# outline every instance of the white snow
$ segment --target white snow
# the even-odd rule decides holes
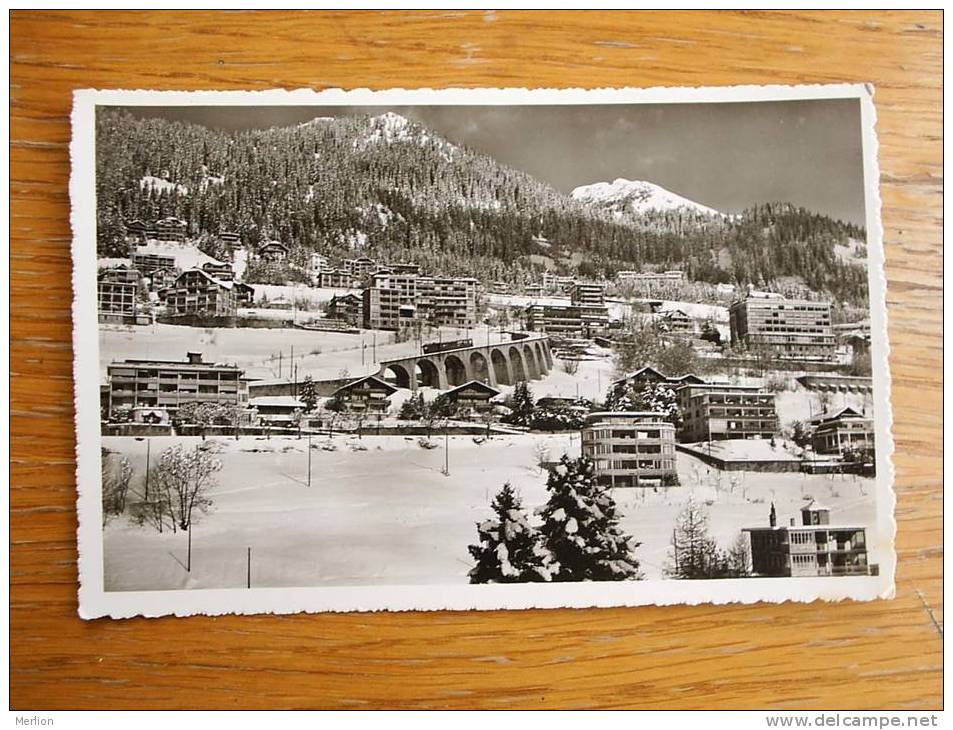
[[[138,246],[134,249],[133,254],[148,254],[170,256],[174,257],[176,267],[184,270],[200,267],[206,263],[221,264],[222,262],[201,251],[196,245],[171,241],[160,241],[151,239],[144,244]]]
[[[188,189],[187,187],[165,179],[150,175],[146,175],[141,178],[139,182],[141,188],[145,189],[150,188],[158,192],[166,192],[164,191],[174,192],[181,195],[188,195]]]
[[[571,194],[573,198],[587,204],[604,208],[620,219],[625,213],[637,215],[651,210],[660,211],[678,210],[683,209],[710,216],[722,216],[720,212],[670,191],[651,182],[618,178],[612,182],[599,182],[575,188]]]
[[[218,438],[224,468],[219,474],[211,511],[196,520],[192,536],[192,572],[185,572],[186,534],[159,533],[125,518],[113,519],[104,530],[106,590],[245,587],[247,548],[252,547],[252,586],[386,585],[391,584],[463,584],[473,563],[466,546],[478,543],[476,524],[493,517],[490,502],[505,481],[513,484],[530,515],[547,500],[546,477],[535,465],[534,447],[542,442],[555,454],[579,455],[579,441],[565,436],[497,436],[481,444],[462,436],[450,438],[450,477],[443,476],[444,440],[430,451],[400,436],[364,436],[362,440],[337,435],[326,449],[327,438],[315,439],[312,451],[312,487],[307,486],[307,438]],[[716,473],[697,460],[679,452],[676,459],[683,486],[664,489],[614,489],[623,528],[643,544],[635,551],[647,579],[661,579],[668,557],[673,523],[691,495],[709,511],[711,534],[722,548],[729,546],[742,527],[767,525],[770,504],[774,502],[781,525],[797,515],[799,507],[812,498],[832,507],[832,521],[867,526],[872,563],[882,561],[890,543],[876,532],[873,479],[748,472]],[[128,456],[135,470],[133,490],[141,490],[147,442],[125,437],[105,437],[102,444]],[[152,437],[152,460],[172,443],[199,444],[199,438]]]

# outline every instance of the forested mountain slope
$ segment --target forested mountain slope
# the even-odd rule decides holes
[[[235,229],[249,248],[273,237],[287,243],[301,260],[313,249],[333,255],[352,255],[358,251],[384,259],[416,261],[435,273],[472,275],[515,282],[532,279],[541,267],[584,276],[612,275],[618,269],[679,267],[695,279],[770,287],[778,279],[799,275],[815,291],[859,304],[867,297],[865,268],[837,254],[865,235],[854,227],[783,204],[765,205],[730,218],[698,208],[629,211],[622,215],[589,201],[564,194],[532,176],[448,140],[399,115],[320,118],[299,126],[230,133],[163,119],[142,119],[118,110],[102,110],[97,118],[97,183],[98,247],[101,255],[117,255],[124,250],[122,221],[177,216],[188,222],[190,235],[199,238]]]

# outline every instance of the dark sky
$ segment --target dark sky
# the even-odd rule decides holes
[[[533,106],[441,106],[385,107],[314,106],[274,107],[152,107],[128,108],[137,115],[190,121],[226,131],[296,124],[320,116],[379,114],[389,110],[419,121],[449,140],[490,155],[504,163],[527,172],[568,193],[579,185],[619,178],[650,181],[693,200],[726,213],[737,212],[755,203],[784,200],[839,219],[865,224],[860,102],[856,99],[729,103]]]

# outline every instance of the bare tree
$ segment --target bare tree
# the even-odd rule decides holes
[[[535,444],[533,450],[536,464],[541,474],[542,473],[550,459],[550,450],[544,442],[540,441]]]
[[[579,366],[579,360],[574,359],[560,358],[560,365],[563,371],[570,375],[574,375],[578,372]]]
[[[107,523],[110,517],[121,515],[125,510],[130,484],[133,474],[133,469],[126,457],[102,448],[102,512],[103,526]]]
[[[166,524],[174,531],[190,529],[195,509],[205,513],[212,504],[208,494],[216,484],[215,475],[222,467],[222,463],[209,452],[197,447],[190,450],[181,445],[175,445],[165,450],[153,470],[154,495],[145,506],[146,517],[161,531]]]

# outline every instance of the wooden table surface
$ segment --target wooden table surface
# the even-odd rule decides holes
[[[13,12],[11,18],[11,704],[13,708],[162,708],[532,707],[937,709],[942,703],[941,361],[942,19],[940,12],[449,12]],[[899,567],[895,600],[869,603],[676,607],[594,610],[166,618],[84,622],[78,618],[71,355],[68,119],[73,88],[225,89],[485,86],[578,87],[868,82],[876,86],[893,384]]]

